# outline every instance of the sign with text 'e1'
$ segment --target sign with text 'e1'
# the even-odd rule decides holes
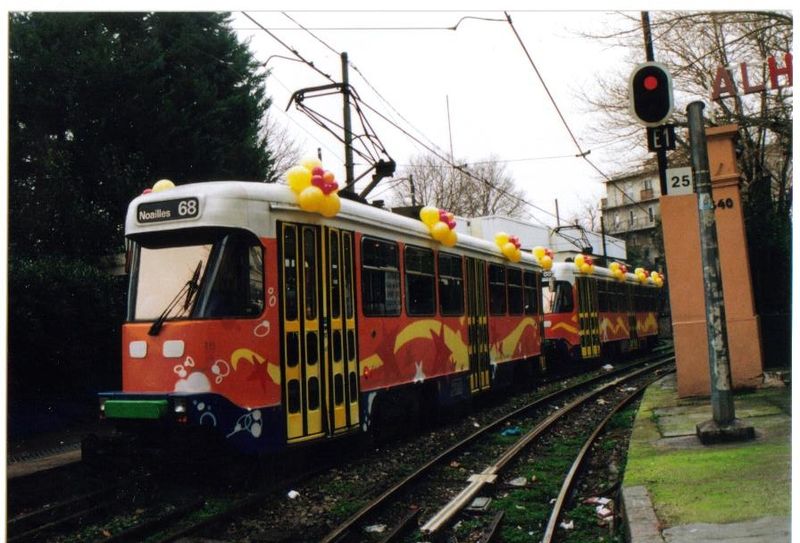
[[[666,168],[667,188],[667,194],[671,196],[678,195],[692,194],[694,191],[694,185],[692,171],[692,167],[679,167],[675,168]]]

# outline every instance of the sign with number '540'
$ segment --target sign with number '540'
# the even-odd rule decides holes
[[[676,168],[666,168],[667,188],[667,195],[677,195],[692,194],[694,191],[694,185],[691,167],[680,167]]]

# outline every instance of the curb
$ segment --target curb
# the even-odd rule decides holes
[[[644,486],[627,487],[623,486],[622,491],[624,524],[626,541],[630,543],[664,543],[661,533],[660,524],[656,516],[649,494]]]

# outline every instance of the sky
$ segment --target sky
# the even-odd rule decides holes
[[[299,89],[329,84],[330,80],[296,58],[289,47],[337,82],[342,81],[341,52],[349,54],[349,81],[364,103],[390,119],[413,138],[367,109],[366,116],[387,152],[398,165],[394,179],[404,177],[403,168],[414,157],[430,153],[426,146],[445,156],[451,152],[459,164],[495,159],[503,163],[530,204],[526,209],[535,223],[555,226],[556,199],[561,218],[574,216],[586,205],[597,206],[605,191],[601,175],[582,159],[570,132],[596,165],[608,175],[614,175],[603,149],[591,147],[590,123],[599,121],[600,112],[590,112],[578,95],[585,90],[592,92],[595,78],[617,73],[624,82],[633,66],[625,61],[626,51],[578,36],[580,32],[601,32],[622,22],[622,15],[600,11],[509,11],[512,23],[536,67],[535,71],[503,11],[305,11],[234,11],[233,25],[241,39],[247,40],[256,58],[268,66],[267,92],[273,101],[272,116],[284,128],[307,156],[321,150],[324,167],[334,172],[340,182],[345,178],[343,145],[292,105],[287,110],[292,94]],[[342,100],[340,95],[305,99],[305,104],[341,124]],[[393,179],[383,180],[367,198],[388,199]],[[356,157],[356,176],[365,171],[364,161]],[[360,190],[369,181],[369,174],[356,187]],[[547,95],[548,89],[559,110]],[[638,11],[629,14],[638,19]]]

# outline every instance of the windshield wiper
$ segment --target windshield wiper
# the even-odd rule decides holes
[[[184,311],[188,309],[192,299],[199,289],[198,281],[202,265],[202,260],[200,260],[197,265],[190,280],[185,283],[177,294],[170,302],[164,310],[152,324],[148,331],[148,335],[153,336],[157,336],[163,326],[164,322],[170,313],[178,304],[183,296],[186,296],[183,307]]]

